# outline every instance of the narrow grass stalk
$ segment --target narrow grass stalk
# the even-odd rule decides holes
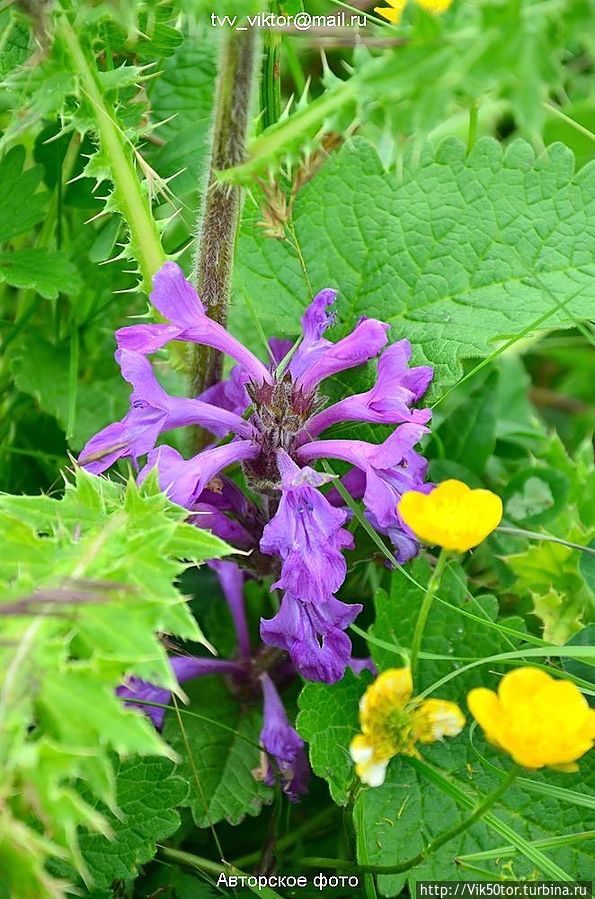
[[[493,792],[484,797],[470,814],[456,825],[444,831],[428,844],[421,852],[404,862],[393,865],[380,866],[376,865],[363,865],[338,859],[312,858],[302,859],[301,864],[308,867],[315,867],[335,869],[355,869],[379,875],[403,873],[418,865],[431,856],[444,845],[467,830],[484,816],[498,801],[507,790],[517,776],[519,770],[516,766],[511,768]]]
[[[203,201],[201,221],[199,225],[195,277],[196,286],[207,313],[212,319],[223,325],[227,322],[235,241],[239,220],[241,197],[241,187],[222,184],[217,177],[217,172],[235,167],[243,162],[250,114],[255,65],[256,38],[254,28],[243,31],[230,30],[224,36],[221,47],[215,101],[213,133],[207,185]],[[221,354],[214,349],[197,345],[193,350],[191,370],[191,393],[196,396],[221,378]]]
[[[427,620],[433,601],[440,584],[449,556],[448,550],[442,549],[438,558],[437,563],[428,583],[427,589],[423,598],[418,617],[416,622],[411,649],[411,660],[410,664],[412,677],[415,682],[418,659]]]

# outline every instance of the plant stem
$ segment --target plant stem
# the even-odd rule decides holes
[[[245,31],[229,30],[224,37],[220,53],[218,81],[216,90],[213,134],[207,186],[203,204],[202,218],[198,232],[198,248],[195,275],[197,289],[209,317],[225,326],[227,320],[234,250],[241,200],[241,188],[220,183],[216,172],[239,165],[243,161],[249,120],[255,65],[256,36],[254,28]],[[197,346],[193,349],[191,372],[191,395],[197,395],[220,379],[222,366],[220,353],[212,348]]]
[[[471,814],[456,825],[444,831],[433,840],[419,853],[407,861],[394,865],[379,866],[375,865],[360,865],[340,859],[308,858],[302,859],[300,863],[306,867],[315,867],[331,869],[355,869],[365,872],[377,874],[392,874],[403,873],[420,864],[448,842],[467,830],[490,810],[507,790],[517,776],[519,771],[518,767],[513,766],[494,791],[486,796],[476,807]]]
[[[260,90],[261,122],[261,131],[278,122],[281,114],[280,60],[281,33],[269,29],[265,34],[264,41],[264,50]],[[278,4],[274,2],[270,4],[272,11],[278,11]]]
[[[566,540],[549,534],[500,525],[496,529],[497,532],[515,536],[547,542],[556,543],[591,555],[595,555],[595,548]]]
[[[470,153],[474,146],[477,138],[478,116],[478,108],[475,102],[472,102],[469,108],[469,123],[467,145],[467,154]]]
[[[150,291],[153,276],[166,259],[148,197],[144,194],[134,165],[132,149],[118,124],[112,111],[105,103],[94,63],[83,50],[76,33],[66,15],[62,14],[58,18],[57,33],[61,38],[72,61],[75,70],[79,77],[81,89],[91,106],[96,118],[96,125],[102,152],[109,161],[111,178],[114,186],[114,197],[129,229],[131,250],[138,263],[144,289]]]
[[[448,560],[449,555],[447,550],[442,549],[438,558],[437,563],[428,583],[427,589],[423,598],[418,617],[416,623],[412,642],[411,653],[411,660],[410,665],[412,678],[415,684],[417,664],[425,627],[431,606],[439,585]]]

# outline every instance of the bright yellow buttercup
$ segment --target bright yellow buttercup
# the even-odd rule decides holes
[[[585,698],[574,684],[568,681],[555,679],[542,670],[530,667],[523,667],[506,674],[500,682],[497,694],[485,688],[473,689],[468,696],[469,709],[483,730],[488,741],[508,752],[516,763],[530,769],[538,769],[547,766],[566,771],[578,771],[576,761],[592,747],[595,740],[595,710],[590,709]]]
[[[407,0],[386,0],[387,7],[376,7],[374,11],[394,25],[400,22]],[[447,11],[453,0],[415,0],[417,5],[429,12],[436,14],[441,14]]]
[[[438,545],[446,549],[463,552],[481,543],[500,523],[503,511],[501,499],[489,490],[481,489],[471,489],[465,484],[457,480],[447,480],[438,485],[434,490],[427,494],[416,491],[409,491],[404,494],[398,506],[398,512],[404,522],[419,538],[432,545]]]
[[[413,688],[410,668],[387,669],[380,674],[367,690],[360,702],[360,724],[362,732],[353,739],[350,748],[352,758],[356,764],[356,772],[362,782],[370,786],[380,786],[384,781],[389,760],[399,754],[418,756],[416,742],[427,743],[441,740],[446,736],[456,736],[465,725],[464,715],[456,704],[436,699],[423,700],[412,698]]]

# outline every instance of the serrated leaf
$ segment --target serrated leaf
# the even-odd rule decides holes
[[[333,800],[339,805],[347,804],[350,789],[354,782],[354,767],[348,752],[349,743],[357,731],[357,715],[360,698],[372,678],[370,672],[364,671],[358,677],[349,668],[341,682],[331,685],[310,683],[305,686],[299,698],[299,714],[297,720],[297,728],[302,737],[308,742],[310,762],[315,773],[327,780]]]
[[[473,795],[485,796],[495,788],[499,780],[480,766],[472,752],[468,756],[466,744],[461,742],[455,749],[452,745],[425,747],[424,752],[437,767],[435,779],[427,779],[427,763],[412,763],[396,758],[389,765],[386,784],[381,787],[363,790],[355,804],[354,819],[359,837],[358,860],[377,865],[397,864],[411,858],[432,839],[467,816],[477,800]],[[526,858],[520,847],[547,837],[582,831],[586,815],[577,805],[541,795],[537,800],[535,790],[528,791],[520,782],[511,787],[490,814],[464,834],[447,843],[425,861],[406,874],[379,876],[378,883],[381,895],[396,896],[407,881],[413,895],[419,880],[476,880],[477,873],[457,864],[460,855],[502,845],[502,834],[512,831],[517,837],[517,855],[506,866],[507,875],[513,879],[544,879],[552,876],[548,871],[569,872],[575,878],[589,877],[590,855],[589,843],[550,849]],[[589,783],[589,772],[573,776],[573,785],[564,780],[571,790]],[[485,865],[496,880],[503,875],[502,865],[497,859]],[[553,771],[539,776],[547,783],[561,780]],[[463,805],[454,798],[462,793],[472,797],[469,805]],[[452,777],[452,791],[448,793],[437,784],[446,785]],[[539,855],[546,860],[539,865]]]
[[[173,762],[162,759],[131,759],[117,765],[116,776],[117,816],[100,804],[96,805],[108,822],[113,835],[110,840],[98,833],[82,833],[80,839],[80,849],[95,888],[106,889],[116,880],[130,880],[136,876],[139,867],[154,856],[157,843],[165,839],[177,830],[180,824],[177,808],[185,799],[188,791],[188,784],[175,774]],[[92,797],[88,794],[87,799],[92,802]]]
[[[253,772],[260,770],[262,759],[258,748],[262,717],[261,707],[243,708],[220,678],[208,677],[198,679],[184,688],[191,702],[188,710],[198,713],[199,718],[184,714],[184,706],[180,710],[183,732],[174,713],[168,712],[163,735],[183,759],[177,771],[190,783],[190,806],[196,824],[200,827],[208,827],[224,820],[237,825],[246,815],[253,816],[258,815],[263,805],[272,801],[273,789],[257,779]]]
[[[589,291],[595,252],[595,232],[589,224],[595,205],[595,167],[589,166],[574,175],[572,153],[557,144],[536,160],[530,146],[518,140],[505,151],[489,138],[478,142],[468,157],[461,143],[448,139],[436,150],[426,146],[419,160],[405,159],[401,178],[383,170],[375,149],[361,138],[332,157],[298,195],[293,216],[296,237],[313,292],[330,285],[339,288],[340,337],[364,314],[391,322],[393,339],[408,337],[417,349],[416,357],[436,365],[435,389],[441,392],[461,375],[460,359],[487,356],[502,342],[538,327],[569,327],[592,313]],[[239,241],[235,277],[236,294],[249,297],[265,327],[276,333],[297,334],[300,317],[311,295],[292,244],[271,240],[257,233],[252,217],[247,218]]]
[[[76,269],[63,252],[46,250],[41,248],[32,248],[9,252],[0,252],[0,280],[19,288],[32,289],[47,299],[56,299],[60,292],[71,294],[78,293],[82,282]]]

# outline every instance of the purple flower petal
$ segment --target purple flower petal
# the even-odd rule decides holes
[[[192,513],[188,520],[192,524],[201,529],[209,530],[221,539],[238,549],[246,550],[253,549],[255,544],[255,538],[238,522],[226,516],[222,511],[208,503],[197,502],[192,507]]]
[[[352,535],[342,527],[348,518],[348,512],[333,507],[316,488],[329,478],[308,467],[299,468],[284,451],[280,450],[277,457],[282,480],[281,485],[282,495],[277,512],[265,527],[260,544],[261,552],[271,555],[279,554],[283,560],[281,577],[273,586],[290,592],[306,602],[324,602],[328,596],[338,590],[345,578],[346,564],[342,550],[353,545]]]
[[[229,379],[220,381],[210,387],[198,396],[197,399],[234,413],[239,416],[243,416],[251,401],[245,386],[249,381],[249,375],[237,364],[231,371]],[[218,437],[226,436],[221,428]]]
[[[282,600],[279,612],[271,619],[261,621],[260,633],[264,643],[286,649],[297,669],[305,678],[330,683],[340,680],[351,658],[351,641],[343,630],[355,619],[362,609],[360,604],[347,605],[332,597],[327,598],[324,604],[317,606],[311,603],[303,603],[287,592]]]
[[[153,277],[153,289],[150,295],[150,299],[153,305],[162,315],[179,328],[184,329],[193,327],[201,317],[205,315],[205,310],[194,288],[184,276],[180,267],[172,261],[166,261]]]
[[[377,379],[373,387],[367,392],[347,397],[320,412],[309,420],[304,430],[311,439],[336,423],[347,421],[362,421],[385,424],[397,424],[409,421],[424,424],[432,417],[429,409],[413,410],[409,407],[425,392],[433,374],[433,370],[429,367],[408,369],[407,364],[412,352],[409,341],[403,340],[394,344],[383,352],[379,360]]]
[[[268,754],[274,757],[281,779],[283,791],[293,803],[298,801],[300,794],[307,792],[310,772],[305,753],[304,743],[295,730],[289,723],[284,706],[270,677],[266,673],[261,676],[264,701],[264,715],[263,726],[260,737],[260,742]],[[271,785],[275,784],[275,778],[269,762],[265,781]]]
[[[362,671],[367,670],[371,672],[374,676],[377,676],[378,671],[371,657],[365,658],[352,658],[350,661],[349,666],[353,671],[357,675],[361,674]]]
[[[321,440],[306,444],[298,450],[300,460],[307,462],[317,458],[337,458],[350,462],[365,473],[365,490],[363,498],[370,521],[378,530],[395,536],[403,531],[401,522],[397,512],[397,506],[403,493],[411,489],[419,489],[425,477],[428,463],[423,457],[414,452],[413,448],[429,430],[425,426],[411,423],[400,425],[381,445],[372,445],[362,441],[344,440]],[[403,543],[403,551],[409,558],[407,546],[411,549],[412,545]],[[399,549],[400,541],[395,545]]]
[[[115,354],[123,375],[133,387],[130,410],[121,421],[108,426],[88,441],[81,453],[79,463],[94,473],[100,473],[121,457],[131,456],[135,465],[139,457],[151,451],[154,447],[158,437],[164,431],[193,424],[199,425],[216,434],[233,432],[248,438],[254,434],[253,427],[236,414],[201,401],[182,397],[171,397],[158,383],[150,363],[141,353],[121,349]]]
[[[303,335],[302,341],[291,360],[289,370],[296,381],[320,356],[327,348],[334,346],[331,342],[321,336],[334,322],[336,313],[327,313],[327,307],[334,305],[338,291],[328,288],[322,290],[316,295],[307,308],[301,320]]]
[[[360,365],[377,355],[387,341],[387,332],[390,326],[377,320],[365,318],[361,320],[351,334],[336,343],[331,345],[320,354],[316,360],[310,363],[301,376],[297,379],[297,383],[304,393],[311,392],[323,380],[338,372]]]
[[[171,699],[171,692],[167,689],[135,677],[129,677],[125,683],[116,689],[116,694],[125,701],[126,705],[136,707],[149,717],[157,729],[162,729],[166,709],[156,706],[146,705],[147,702],[160,704],[164,706],[169,704]],[[243,669],[236,663],[226,660],[185,656],[176,656],[169,659],[170,666],[179,684],[195,677],[217,674],[243,674]]]
[[[232,336],[219,324],[207,316],[193,287],[185,278],[179,266],[172,262],[166,262],[153,278],[154,289],[150,297],[157,308],[171,320],[172,324],[135,325],[120,329],[115,334],[120,349],[132,349],[145,354],[154,352],[173,339],[183,340],[197,343],[217,349],[235,359],[255,383],[271,382],[271,376],[266,367],[242,343]]]
[[[207,449],[188,460],[184,460],[178,452],[169,446],[161,446],[149,454],[147,463],[138,476],[138,482],[142,483],[152,469],[156,466],[161,490],[167,493],[171,500],[179,505],[191,508],[211,480],[226,467],[239,461],[256,458],[260,451],[257,444],[242,440],[236,440],[224,446]]]
[[[216,572],[223,592],[229,607],[235,627],[239,652],[242,657],[250,658],[250,640],[245,607],[244,591],[245,573],[241,571],[235,562],[220,560],[213,560],[208,563],[210,568]]]
[[[274,337],[270,337],[268,341],[269,346],[272,356],[272,360],[275,366],[278,366],[283,360],[293,345],[293,341]]]

